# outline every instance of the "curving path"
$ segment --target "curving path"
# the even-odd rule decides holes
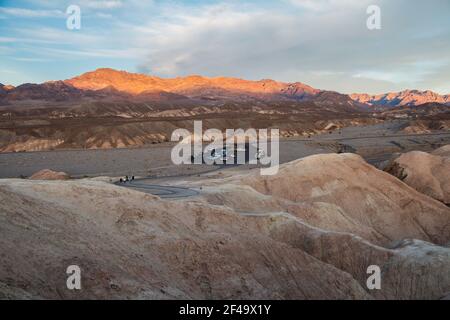
[[[124,187],[135,189],[143,192],[158,196],[161,198],[170,199],[179,198],[183,198],[195,196],[199,194],[199,192],[193,189],[188,188],[184,187],[180,187],[157,185],[136,182],[136,179],[134,182],[120,183],[114,183],[119,186]]]
[[[148,177],[146,178],[141,178],[130,181],[126,183],[122,183],[116,182],[115,185],[134,189],[147,193],[158,196],[164,199],[168,199],[185,198],[199,195],[201,193],[194,189],[185,187],[175,186],[169,186],[153,184],[150,182],[158,177]],[[221,165],[209,170],[203,172],[199,174],[205,174],[215,172],[227,168],[235,167],[239,165]],[[200,173],[194,173],[190,174],[183,174],[163,177],[166,178],[185,178],[191,176],[196,176]]]

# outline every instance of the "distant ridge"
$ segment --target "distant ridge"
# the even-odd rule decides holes
[[[167,79],[141,74],[132,73],[106,68],[102,68],[65,81],[65,83],[70,84],[79,89],[99,90],[110,86],[119,91],[134,94],[139,94],[148,91],[160,91],[169,92],[182,95],[191,98],[206,97],[210,96],[220,98],[237,98],[241,95],[245,95],[263,98],[276,98],[282,96],[301,99],[313,97],[322,91],[299,82],[293,83],[286,83],[269,80],[252,81],[235,78],[221,77],[213,78],[209,78],[197,75]]]
[[[356,101],[362,103],[375,106],[389,106],[393,107],[398,106],[415,106],[430,103],[450,104],[450,95],[440,95],[434,92],[429,90],[425,91],[413,90],[405,90],[400,92],[383,94],[378,95],[358,94],[353,94],[349,96]]]
[[[173,78],[165,78],[117,70],[109,68],[100,68],[63,81],[51,81],[40,84],[24,84],[16,87],[0,84],[0,103],[8,103],[13,101],[34,100],[48,101],[97,100],[108,100],[112,101],[123,100],[179,102],[189,103],[193,101],[201,101],[210,103],[225,102],[249,103],[285,101],[312,101],[318,104],[325,105],[346,106],[352,108],[357,108],[374,106],[383,107],[416,106],[431,103],[450,105],[450,95],[440,95],[431,91],[407,90],[395,93],[389,93],[377,95],[361,94],[355,94],[347,95],[336,92],[317,89],[300,82],[286,83],[268,79],[254,81],[229,77],[219,77],[211,78],[195,75]]]

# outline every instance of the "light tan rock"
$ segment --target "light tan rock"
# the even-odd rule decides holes
[[[312,156],[292,162],[281,167],[277,175],[262,177],[258,173],[245,176],[239,180],[262,194],[283,200],[285,210],[309,223],[322,229],[353,233],[378,244],[384,245],[396,240],[407,238],[413,238],[440,244],[446,244],[450,239],[450,210],[444,205],[412,189],[398,179],[367,164],[360,156],[353,154],[329,154]],[[309,210],[304,210],[304,206],[309,206]]]
[[[67,173],[61,172],[57,172],[47,169],[43,169],[33,174],[29,179],[32,180],[66,180],[70,179],[70,177]]]
[[[440,299],[450,293],[450,249],[444,245],[450,242],[450,208],[414,190],[396,178],[368,165],[358,156],[345,154],[313,156],[284,165],[277,176],[261,177],[258,171],[191,183],[204,186],[200,197],[171,201],[99,181],[84,180],[66,181],[0,180],[0,298],[74,298],[220,299]],[[77,293],[66,289],[66,267],[75,264],[82,269],[82,290]],[[372,291],[366,288],[367,268],[377,264],[382,270],[382,290]]]
[[[146,298],[151,299],[174,298],[231,298],[340,299],[363,299],[371,297],[350,275],[320,261],[303,251],[272,239],[269,235],[259,231],[258,223],[235,213],[230,209],[197,203],[164,201],[152,196],[100,182],[89,181],[63,182],[4,180],[0,182],[0,198],[9,200],[0,202],[0,246],[2,254],[0,280],[8,289],[4,295],[22,298],[25,290],[31,297],[50,298]],[[79,293],[66,290],[66,268],[70,265],[79,265],[82,270],[83,288]]]
[[[386,171],[401,179],[407,184],[420,192],[440,201],[446,204],[450,204],[450,158],[443,157],[436,154],[446,154],[448,148],[442,148],[437,150],[434,154],[430,154],[416,151],[404,154],[394,160],[386,169]]]
[[[450,145],[446,145],[442,147],[433,151],[431,154],[438,156],[444,157],[446,158],[450,158]]]

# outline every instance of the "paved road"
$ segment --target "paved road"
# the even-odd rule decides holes
[[[178,187],[172,186],[154,184],[153,181],[156,179],[162,179],[159,177],[149,177],[145,178],[141,178],[125,183],[116,182],[115,185],[134,189],[154,195],[156,195],[162,198],[168,199],[185,198],[194,196],[199,195],[200,192],[194,189],[185,187],[177,186]],[[212,169],[202,172],[201,175],[208,174],[219,171],[220,170],[234,168],[240,165],[217,165]],[[194,173],[188,174],[184,173],[170,176],[165,176],[164,179],[172,179],[187,178],[193,176],[199,176],[199,173]]]
[[[190,188],[158,185],[149,184],[139,181],[144,181],[145,179],[140,180],[119,184],[121,183],[116,183],[116,185],[134,189],[147,193],[158,196],[164,199],[168,199],[185,198],[195,196],[199,194],[198,191]]]
[[[382,168],[395,152],[406,152],[410,150],[418,150],[429,151],[433,148],[434,143],[438,143],[450,144],[450,133],[445,133],[423,134],[417,134],[407,135],[401,134],[369,135],[362,137],[333,137],[329,141],[338,141],[351,146],[360,151],[364,150],[363,156],[367,162],[377,167]],[[141,191],[160,196],[162,198],[184,198],[198,195],[199,191],[183,187],[176,187],[154,184],[157,176],[138,180],[132,184],[127,186]],[[306,144],[296,144],[295,140],[285,141],[281,149],[281,163],[289,161],[312,154],[327,152],[325,149],[319,152],[317,147],[308,148]],[[177,174],[163,177],[165,179],[175,179],[186,178],[222,170],[232,166],[218,166],[202,172]],[[328,141],[328,137],[321,140],[317,139],[316,141]],[[440,137],[445,137],[445,141],[441,141]],[[370,141],[374,139],[378,141]],[[298,152],[301,147],[302,149]]]
[[[174,166],[170,156],[173,145],[151,146],[143,148],[123,149],[88,150],[62,150],[43,152],[11,153],[0,154],[0,178],[17,178],[23,176],[27,177],[42,169],[51,169],[55,171],[63,171],[76,178],[81,177],[89,177],[106,176],[113,177],[131,175],[147,177],[148,176],[166,176],[179,175],[185,173],[195,173],[200,174],[211,169],[208,165]],[[314,137],[310,139],[280,140],[280,164],[315,154],[333,152],[328,145],[334,142],[349,145],[358,151],[363,149],[374,153],[379,151],[394,152],[403,152],[412,148],[425,151],[446,144],[450,144],[450,132],[433,134],[415,135],[404,135],[392,134],[389,129],[365,127],[344,129],[341,134],[328,134]]]

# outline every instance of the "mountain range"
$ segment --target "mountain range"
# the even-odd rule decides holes
[[[16,87],[0,85],[0,152],[23,151],[39,151],[53,149],[84,149],[140,146],[169,141],[174,128],[191,128],[193,119],[203,120],[205,128],[278,128],[282,137],[307,137],[315,134],[327,132],[332,128],[343,128],[349,126],[376,124],[383,120],[398,119],[426,121],[418,125],[412,124],[412,131],[440,130],[449,126],[450,108],[445,97],[427,92],[412,91],[373,97],[368,95],[352,96],[332,91],[320,90],[299,82],[287,83],[270,80],[250,81],[236,78],[191,76],[168,79],[107,69],[99,69],[68,80],[46,82],[41,84],[24,84]]]
[[[427,103],[433,103],[450,104],[450,95],[440,95],[431,91],[406,90],[401,92],[377,95],[359,94],[346,95],[331,91],[319,90],[300,82],[289,83],[279,82],[269,79],[254,81],[235,78],[223,77],[209,78],[196,75],[168,79],[105,68],[101,68],[64,81],[52,81],[39,84],[23,84],[16,87],[0,84],[0,104],[8,104],[20,101],[38,100],[47,101],[67,101],[88,99],[93,100],[120,100],[164,102],[186,102],[190,101],[207,103],[228,102],[244,102],[305,101],[312,101],[324,105],[345,105],[351,107],[378,106],[385,107],[408,106],[415,106]]]
[[[405,91],[377,95],[359,94],[353,94],[349,96],[354,100],[361,103],[376,106],[388,106],[392,107],[401,106],[415,106],[424,104],[429,103],[433,103],[450,104],[450,95],[440,95],[434,92],[429,90],[425,91],[413,90],[403,90]]]

